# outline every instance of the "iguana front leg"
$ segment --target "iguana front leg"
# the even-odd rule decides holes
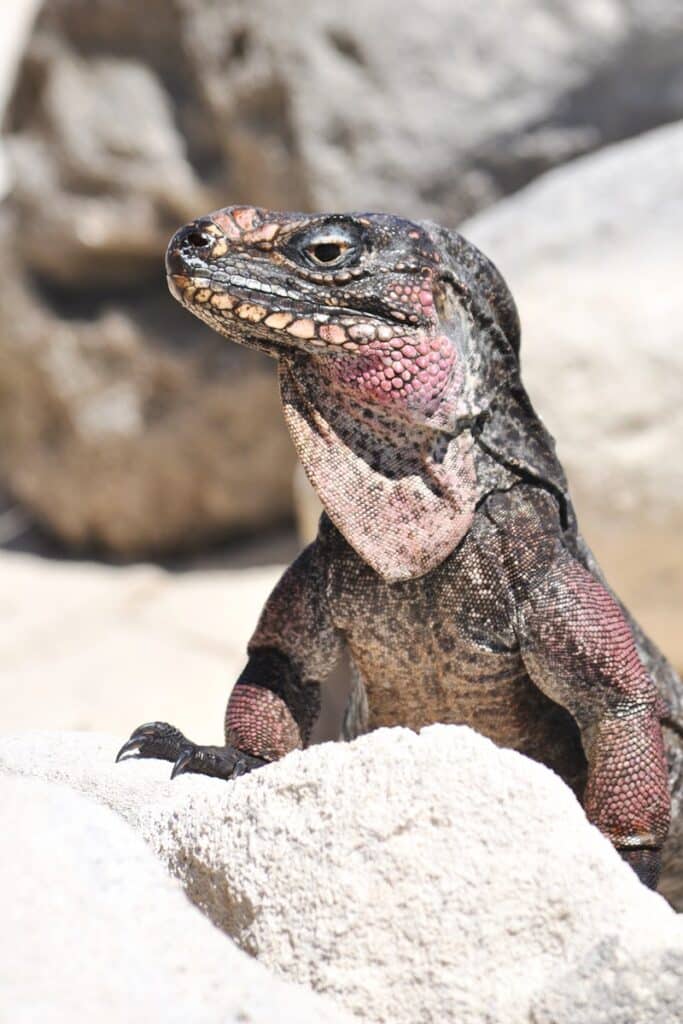
[[[178,730],[163,721],[139,726],[119,752],[117,761],[128,754],[174,761],[173,777],[182,772],[195,772],[228,779],[262,766],[308,744],[311,732],[320,710],[320,686],[340,655],[342,641],[329,616],[325,595],[324,555],[320,543],[316,542],[308,547],[284,574],[266,603],[256,630],[248,646],[249,660],[231,693],[226,710],[224,747],[203,746],[192,743]]]
[[[566,549],[553,498],[529,488],[520,488],[512,503],[516,507],[503,534],[504,560],[515,598],[516,626],[522,657],[532,680],[545,694],[571,712],[579,727],[588,764],[584,806],[588,818],[607,837],[645,883],[655,888],[659,872],[661,848],[668,831],[671,813],[668,775],[660,718],[662,708],[655,684],[640,660],[628,622],[613,595]]]
[[[523,657],[532,679],[544,692],[571,712],[580,728],[588,765],[588,779],[583,803],[588,819],[604,833],[647,885],[657,885],[661,848],[668,831],[670,815],[668,776],[659,712],[659,699],[653,683],[640,661],[627,620],[612,595],[566,551],[560,550],[544,579],[529,595],[521,611],[523,634]]]

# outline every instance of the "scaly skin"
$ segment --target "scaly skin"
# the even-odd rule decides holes
[[[225,748],[199,747],[162,722],[140,727],[122,750],[177,761],[176,770],[200,771],[228,778],[306,746],[319,709],[320,686],[345,645],[355,667],[355,687],[346,721],[347,736],[383,725],[423,726],[436,721],[469,724],[500,744],[514,748],[554,768],[583,801],[587,815],[649,886],[656,884],[674,796],[679,827],[681,682],[613,596],[580,535],[553,443],[530,404],[519,378],[519,327],[514,301],[496,269],[473,245],[443,228],[376,214],[308,216],[233,206],[200,219],[175,234],[166,256],[170,290],[183,305],[225,336],[278,358],[284,414],[299,456],[325,507],[318,536],[287,571],[268,600],[249,646],[249,659],[227,702]]]

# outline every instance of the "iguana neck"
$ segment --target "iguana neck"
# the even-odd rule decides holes
[[[425,575],[448,557],[469,531],[476,508],[487,490],[508,488],[515,477],[478,446],[469,425],[454,434],[423,425],[408,425],[385,410],[354,400],[317,373],[315,360],[282,360],[280,372],[281,390],[285,418],[299,457],[332,522],[362,558],[386,579],[404,579]]]

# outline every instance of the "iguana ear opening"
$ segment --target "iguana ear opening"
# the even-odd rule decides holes
[[[285,420],[305,470],[332,521],[361,558],[386,580],[397,581],[422,576],[444,561],[466,534],[473,519],[477,495],[472,439],[467,433],[451,439],[446,434],[416,428],[408,442],[403,434],[397,436],[389,417],[351,402],[339,403],[338,397],[320,386],[307,360],[280,359],[280,386]]]

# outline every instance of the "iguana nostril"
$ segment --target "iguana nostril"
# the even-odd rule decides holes
[[[218,239],[215,233],[206,230],[201,222],[194,222],[179,229],[171,239],[167,249],[165,258],[166,270],[168,274],[185,274],[189,266],[195,265],[197,259],[203,264],[213,253]]]
[[[212,247],[216,240],[213,236],[199,229],[195,228],[190,231],[182,240],[181,244],[185,247],[191,247],[197,249],[208,249]]]

